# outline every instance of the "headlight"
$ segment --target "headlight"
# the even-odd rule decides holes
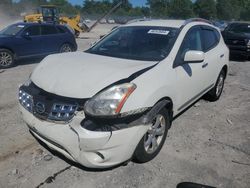
[[[30,112],[32,112],[33,104],[33,97],[24,91],[20,89],[19,90],[18,98],[21,105]]]
[[[86,103],[84,107],[85,114],[86,113],[95,116],[108,116],[115,115],[119,114],[123,106],[127,99],[130,95],[136,88],[136,85],[132,83],[124,83],[126,84],[117,85],[109,88],[97,94],[92,98],[88,101]]]

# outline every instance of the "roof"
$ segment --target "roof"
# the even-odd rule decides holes
[[[209,20],[207,20],[200,18],[189,18],[191,19],[183,20],[178,20],[170,19],[166,20],[160,19],[143,19],[133,20],[127,23],[129,24],[126,25],[133,26],[153,26],[168,27],[177,28],[181,28],[181,27],[193,22],[196,22],[209,24],[213,25],[212,24]]]
[[[160,20],[156,19],[151,19],[153,20],[137,20],[129,22],[127,25],[132,26],[158,26],[167,27],[180,28],[185,22],[185,20],[164,20],[158,19]]]
[[[26,26],[33,25],[57,25],[59,24],[50,23],[40,22],[42,23],[32,22],[19,22],[12,25],[22,25]]]

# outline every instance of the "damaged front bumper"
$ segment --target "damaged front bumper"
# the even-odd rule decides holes
[[[91,168],[106,168],[117,165],[131,158],[136,147],[143,136],[147,131],[150,125],[145,122],[139,121],[136,126],[127,126],[126,128],[114,130],[110,129],[98,130],[90,129],[91,125],[95,125],[90,121],[83,121],[87,119],[82,111],[78,111],[74,117],[70,122],[63,124],[55,122],[51,122],[37,118],[33,114],[28,111],[21,105],[19,105],[24,120],[27,124],[32,134],[51,148],[59,152],[68,158],[85,166]],[[130,125],[130,124],[124,123]]]

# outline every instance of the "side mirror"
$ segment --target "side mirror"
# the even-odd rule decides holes
[[[204,52],[200,51],[190,50],[191,51],[187,51],[184,57],[184,62],[193,63],[199,63],[204,61],[205,57],[205,56]]]

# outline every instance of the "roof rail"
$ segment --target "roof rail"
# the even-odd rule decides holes
[[[143,21],[149,21],[153,19],[149,18],[140,18],[138,19],[133,19],[127,22],[127,24],[138,22]]]
[[[202,22],[210,24],[212,24],[212,22],[208,20],[201,18],[192,18],[185,20],[185,21],[183,25],[184,26],[188,24],[188,23],[195,22]]]

